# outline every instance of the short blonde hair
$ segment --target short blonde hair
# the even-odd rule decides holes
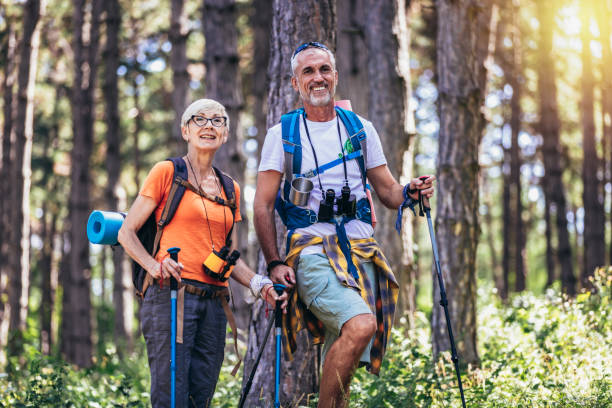
[[[229,117],[225,108],[222,104],[214,100],[210,99],[198,99],[192,103],[187,107],[182,115],[181,120],[181,127],[186,126],[191,117],[200,113],[209,112],[219,113],[227,118],[226,121],[226,125],[228,132],[230,124],[229,121]]]

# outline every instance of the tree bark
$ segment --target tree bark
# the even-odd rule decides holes
[[[353,111],[365,117],[368,113],[369,95],[370,89],[368,79],[368,47],[366,43],[366,35],[365,31],[366,25],[371,23],[366,15],[369,15],[367,0],[337,0],[337,10],[342,10],[337,16],[337,42],[336,63],[339,76],[336,99],[347,99],[351,101]]]
[[[71,181],[68,236],[70,248],[68,255],[67,269],[62,284],[64,291],[62,307],[62,329],[61,350],[67,361],[81,367],[91,366],[92,348],[92,335],[90,284],[91,275],[88,242],[81,237],[88,218],[90,186],[89,165],[93,145],[94,93],[97,68],[97,59],[99,35],[99,20],[103,5],[101,0],[91,0],[90,24],[85,24],[86,12],[88,5],[86,0],[73,0],[73,28],[74,32],[73,45],[75,71],[72,92],[73,149],[71,156]]]
[[[512,131],[510,153],[510,202],[513,214],[512,232],[513,244],[513,266],[515,275],[514,290],[520,292],[526,289],[527,270],[525,260],[525,228],[522,216],[523,211],[521,181],[521,167],[522,163],[519,142],[519,135],[521,128],[521,117],[522,113],[520,103],[523,81],[522,77],[521,36],[518,17],[519,9],[518,1],[511,4],[512,26],[511,32],[512,42],[512,60],[509,78],[509,83],[512,89],[510,126]]]
[[[203,23],[206,42],[205,60],[206,70],[206,94],[208,98],[216,100],[225,106],[229,119],[230,128],[228,140],[215,155],[215,165],[230,175],[240,186],[244,186],[245,157],[242,151],[242,137],[240,115],[243,105],[241,82],[239,67],[237,19],[238,12],[235,0],[206,0],[204,4]],[[245,300],[249,297],[248,289],[231,279],[230,284],[232,295],[234,311],[239,329],[247,329],[249,323],[250,307]],[[237,225],[237,246],[244,260],[248,258],[248,244],[247,239],[248,225],[244,202],[244,196],[242,193],[240,206],[243,222]]]
[[[592,38],[590,31],[590,24],[593,13],[592,6],[582,2],[581,18],[582,62],[582,95],[581,104],[583,143],[583,164],[582,169],[584,220],[584,248],[583,265],[581,273],[581,287],[590,287],[589,277],[593,275],[596,268],[605,264],[605,218],[603,204],[603,191],[600,178],[603,174],[597,149],[595,134],[594,105],[594,80],[590,42]]]
[[[297,93],[292,89],[290,80],[291,76],[290,59],[295,48],[300,44],[307,41],[319,41],[325,43],[333,50],[336,43],[335,35],[336,29],[335,2],[328,0],[316,0],[294,1],[274,0],[269,69],[270,86],[268,98],[268,127],[275,125],[280,119],[281,115],[297,107],[299,99]],[[318,349],[313,346],[311,336],[304,330],[298,334],[298,349],[292,361],[283,360],[281,364],[281,376],[280,399],[282,405],[306,404],[311,395],[317,392],[319,384],[318,361]],[[273,340],[269,339],[250,392],[245,405],[249,407],[268,407],[273,405],[274,375]],[[243,382],[247,379],[262,341],[268,320],[264,317],[262,300],[258,300],[252,308],[248,350],[246,355]],[[284,248],[284,230],[277,216],[277,240],[280,248]],[[257,272],[266,275],[264,256],[260,255]]]
[[[484,64],[489,52],[490,21],[493,7],[490,2],[440,0],[436,2],[438,13],[437,62],[440,120],[438,164],[437,216],[436,223],[441,266],[449,301],[449,312],[462,363],[478,363],[476,336],[476,276],[475,261],[479,233],[478,214],[478,153],[485,122],[481,109],[483,104],[486,81],[486,70]],[[442,308],[434,307],[432,319],[433,350],[435,355],[450,347],[444,314]],[[439,304],[439,290],[434,271],[434,305]]]
[[[15,31],[12,20],[6,16],[6,43],[2,49],[2,54],[4,73],[2,88],[3,94],[3,108],[2,159],[0,167],[0,229],[5,232],[7,239],[0,241],[0,255],[5,262],[0,263],[0,296],[6,299],[8,289],[7,284],[10,267],[11,252],[9,248],[10,236],[10,193],[12,186],[10,182],[10,172],[13,118],[13,98],[15,78],[15,58],[16,44]],[[10,309],[7,302],[0,302],[0,348],[4,350],[8,333],[8,328]],[[0,366],[3,366],[5,356],[3,352],[0,356]]]
[[[576,292],[576,279],[573,268],[572,255],[566,218],[567,208],[564,185],[562,179],[560,132],[560,124],[557,101],[556,79],[552,49],[555,3],[549,0],[542,0],[537,2],[537,8],[539,23],[539,37],[538,52],[539,59],[538,68],[538,89],[540,101],[540,115],[539,130],[543,138],[542,153],[545,171],[545,180],[541,183],[549,205],[550,216],[555,218],[555,228],[557,235],[557,260],[561,268],[561,278],[563,290],[572,297]],[[547,253],[554,252],[547,249]]]
[[[266,134],[267,95],[269,83],[268,72],[268,68],[270,53],[270,28],[272,24],[272,0],[253,0],[252,14],[250,18],[253,35],[253,72],[251,80],[251,94],[254,100],[253,107],[253,111],[255,126],[257,131],[256,136],[258,143],[258,149],[257,158],[259,158]],[[256,254],[250,258],[256,259]]]
[[[30,213],[29,198],[31,182],[31,152],[32,148],[34,107],[33,103],[40,35],[40,17],[45,8],[40,0],[29,0],[24,7],[23,36],[21,40],[20,53],[17,81],[18,86],[16,112],[14,128],[14,160],[12,160],[12,175],[10,179],[14,185],[11,197],[11,226],[10,245],[15,245],[11,259],[11,268],[9,278],[9,297],[10,311],[8,354],[13,356],[20,355],[22,348],[22,335],[25,330],[28,301],[29,286],[30,224],[29,217]]]
[[[182,138],[180,123],[182,114],[188,104],[189,83],[190,77],[187,69],[188,63],[186,51],[187,40],[189,35],[187,23],[187,18],[184,12],[184,0],[171,0],[171,20],[169,36],[172,47],[171,51],[170,62],[173,74],[172,105],[175,115],[172,128],[172,137],[177,146],[177,155],[182,155],[185,151],[185,144]]]
[[[389,170],[399,179],[403,172],[404,151],[410,149],[415,132],[414,123],[408,109],[410,104],[409,39],[408,25],[406,21],[407,9],[405,1],[382,2],[374,0],[368,0],[365,8],[369,10],[365,30],[365,36],[368,53],[368,79],[370,86],[368,103],[369,109],[368,116],[377,130],[384,148]],[[378,222],[375,232],[376,241],[385,243],[385,254],[393,270],[398,275],[401,288],[408,284],[408,290],[402,291],[405,297],[414,292],[414,272],[413,257],[403,257],[403,241],[395,229],[396,210],[387,209],[378,201],[376,206]],[[412,224],[407,216],[403,226],[403,233],[409,241],[412,236]],[[402,315],[407,309],[406,304],[410,304],[411,299],[401,299],[397,315]]]
[[[610,24],[611,18],[612,6],[611,1],[607,0],[600,3],[596,14],[598,19],[602,49],[601,73],[602,83],[601,89],[602,99],[603,146],[604,186],[612,181],[612,76],[608,75],[608,69],[612,64],[612,53],[610,41]],[[612,264],[612,216],[609,221],[610,229],[608,264]],[[608,194],[608,203],[612,204],[612,189]]]
[[[106,144],[106,168],[108,175],[108,180],[106,188],[106,196],[108,208],[113,209],[121,209],[119,195],[121,166],[120,147],[122,138],[121,134],[119,108],[119,95],[117,70],[119,66],[119,36],[121,25],[121,10],[118,0],[106,0],[105,4],[106,20],[106,42],[103,52],[104,66],[104,74],[103,93],[105,102]],[[112,251],[113,266],[113,305],[115,310],[114,337],[120,354],[131,349],[132,341],[133,306],[130,288],[130,269],[126,267],[124,250],[118,247]]]

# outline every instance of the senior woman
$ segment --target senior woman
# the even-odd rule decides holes
[[[153,282],[146,290],[141,309],[141,325],[146,344],[151,375],[151,401],[154,408],[170,406],[170,290],[168,280],[172,276],[178,281],[180,287],[198,288],[184,291],[183,338],[176,348],[176,407],[208,407],[211,403],[224,355],[227,319],[223,309],[221,297],[226,297],[228,282],[219,280],[204,270],[203,263],[213,251],[218,252],[226,244],[226,236],[235,222],[241,220],[239,208],[240,196],[239,186],[234,182],[236,205],[235,213],[215,197],[227,199],[220,180],[212,166],[215,153],[228,140],[229,120],[224,106],[211,99],[200,99],[188,106],[181,118],[182,137],[187,143],[187,154],[183,157],[188,171],[188,181],[194,188],[187,188],[171,221],[164,229],[156,257],[151,256],[138,239],[137,232],[154,211],[157,222],[165,205],[173,181],[174,167],[171,161],[158,162],[150,171],[118,234],[118,240],[128,254],[150,274]],[[250,287],[255,296],[262,294],[272,306],[278,299],[285,300],[286,294],[279,298],[271,287],[271,281],[256,274],[239,258],[231,276],[243,285]],[[179,263],[164,255],[170,247],[181,247]]]

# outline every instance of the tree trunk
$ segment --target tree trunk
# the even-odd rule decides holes
[[[205,60],[206,70],[206,94],[208,98],[216,100],[225,106],[229,119],[230,132],[227,141],[215,155],[215,165],[230,175],[240,186],[244,187],[244,176],[245,162],[242,150],[242,133],[240,127],[240,115],[243,105],[239,67],[237,22],[238,12],[235,0],[206,0],[204,4],[203,23],[206,42]],[[250,306],[246,301],[249,295],[248,289],[231,279],[230,284],[234,310],[239,328],[247,329],[249,321]],[[248,244],[247,240],[248,224],[244,204],[244,194],[241,194],[240,206],[243,222],[237,225],[237,246],[244,260],[248,258]]]
[[[497,234],[497,229],[495,231],[492,213],[494,207],[493,198],[490,191],[490,183],[486,171],[481,172],[481,177],[483,196],[483,200],[486,207],[486,212],[484,215],[484,224],[486,227],[487,244],[491,255],[491,271],[495,286],[498,294],[502,300],[506,300],[507,296],[507,281],[505,285],[504,282],[503,269],[500,268],[497,251],[495,244],[495,238]]]
[[[543,138],[542,153],[546,180],[541,183],[549,205],[550,216],[555,218],[555,223],[557,235],[557,256],[561,269],[561,278],[563,290],[572,297],[576,292],[576,278],[573,270],[572,255],[566,218],[567,208],[565,196],[565,190],[562,179],[560,132],[560,122],[557,103],[554,62],[552,51],[552,44],[554,21],[555,3],[549,0],[542,0],[537,2],[539,25],[539,35],[538,54],[540,59],[538,65],[538,88],[540,100],[540,117],[539,130]],[[553,253],[548,249],[546,253]]]
[[[603,134],[603,145],[604,182],[604,186],[612,182],[612,77],[608,73],[609,66],[612,66],[612,53],[610,41],[610,24],[612,11],[610,1],[604,1],[599,4],[597,13],[602,49],[601,73],[602,83],[602,112]],[[612,264],[612,218],[611,216],[609,221],[610,229],[610,236],[609,240],[610,244],[608,258],[608,265]],[[608,194],[608,203],[612,206],[612,189]]]
[[[121,135],[119,108],[119,95],[117,70],[119,66],[119,36],[121,24],[121,10],[118,0],[106,0],[105,4],[106,20],[106,41],[103,56],[105,66],[104,73],[103,93],[105,102],[106,142],[106,167],[108,175],[108,180],[106,188],[106,196],[108,208],[113,210],[122,208],[119,195],[120,183],[121,161],[120,155]],[[126,269],[125,255],[123,250],[118,247],[113,250],[113,304],[115,311],[114,336],[120,355],[125,351],[124,346],[131,350],[132,319],[133,311],[132,297],[130,287],[130,268]]]
[[[91,366],[92,348],[92,332],[90,288],[91,272],[89,262],[89,250],[87,240],[82,239],[84,226],[86,225],[90,206],[89,201],[90,188],[89,165],[93,145],[94,99],[95,82],[97,70],[97,58],[99,35],[99,19],[102,9],[102,0],[92,0],[90,24],[84,25],[86,11],[88,7],[86,0],[73,0],[73,29],[74,34],[73,45],[75,72],[72,94],[73,146],[71,157],[71,183],[69,213],[69,226],[68,235],[70,248],[68,256],[67,269],[62,284],[64,291],[62,314],[62,333],[61,350],[67,361],[81,367]],[[89,27],[89,33],[82,32]]]
[[[4,75],[2,87],[3,97],[3,109],[2,160],[0,166],[0,229],[5,232],[7,239],[0,240],[0,255],[5,261],[0,264],[0,296],[5,299],[8,294],[7,284],[10,267],[11,252],[9,248],[10,236],[10,193],[12,186],[10,173],[12,136],[13,118],[13,98],[15,78],[15,55],[16,47],[15,30],[11,20],[6,17],[6,44],[2,50],[2,58],[4,62]],[[7,302],[0,302],[0,349],[5,350],[6,340],[8,336],[8,328],[10,309]],[[4,366],[5,354],[0,353],[0,366]]]
[[[43,241],[43,246],[41,260],[42,285],[41,286],[42,296],[40,308],[40,349],[42,354],[49,355],[54,341],[53,337],[52,322],[53,308],[55,300],[55,292],[57,285],[57,278],[53,272],[55,270],[53,257],[54,251],[54,243],[57,232],[57,214],[52,211],[48,201],[43,201],[43,215],[42,219],[43,225],[42,235]],[[51,183],[49,187],[56,187],[56,183]]]
[[[23,36],[21,40],[20,53],[17,81],[18,87],[16,112],[14,128],[14,158],[12,162],[12,175],[10,179],[14,184],[11,197],[11,226],[10,245],[14,245],[13,254],[10,258],[9,293],[10,316],[9,329],[8,355],[20,355],[22,347],[22,335],[25,330],[29,291],[30,215],[31,158],[34,108],[33,102],[40,34],[40,17],[45,8],[40,0],[29,0],[24,7]]]
[[[512,60],[509,78],[509,83],[512,89],[510,127],[511,125],[510,172],[510,203],[513,214],[512,232],[513,244],[512,265],[515,275],[514,290],[520,292],[526,289],[526,283],[527,273],[525,259],[525,229],[522,216],[523,210],[521,187],[521,167],[522,163],[519,142],[519,135],[521,127],[521,110],[520,101],[522,93],[522,75],[521,36],[518,18],[518,2],[513,2],[511,6],[512,24],[511,34],[512,40]]]
[[[257,131],[256,136],[258,143],[258,151],[257,158],[259,159],[265,138],[266,133],[267,95],[269,83],[268,74],[268,69],[270,50],[270,28],[272,24],[272,0],[253,0],[252,14],[250,18],[253,35],[253,74],[251,80],[251,94],[254,100],[253,107],[254,123]],[[249,259],[256,259],[257,254],[252,254]]]
[[[481,109],[483,104],[486,81],[484,62],[489,53],[489,40],[492,3],[486,2],[438,0],[437,5],[438,17],[437,56],[440,122],[438,164],[437,218],[436,223],[441,266],[449,301],[449,312],[462,363],[478,363],[476,336],[476,277],[475,260],[479,233],[478,216],[478,153],[485,122]],[[434,307],[432,319],[433,350],[435,355],[450,348],[444,313],[441,307]],[[434,305],[439,304],[439,290],[434,271]]]
[[[511,209],[510,177],[507,164],[508,163],[510,154],[508,149],[503,147],[504,153],[502,167],[503,183],[502,196],[503,218],[503,236],[502,283],[500,295],[502,300],[507,300],[509,294],[510,286],[512,250],[514,245],[513,236],[513,213]]]
[[[268,98],[268,127],[275,125],[280,119],[281,115],[295,108],[298,104],[298,94],[292,89],[290,80],[291,76],[290,59],[296,46],[307,41],[319,41],[328,45],[331,50],[335,48],[335,35],[336,27],[335,2],[328,0],[314,0],[296,1],[274,0],[269,69],[270,86]],[[282,405],[306,404],[311,395],[317,392],[319,384],[318,361],[318,350],[313,346],[311,336],[304,330],[298,334],[298,349],[292,361],[283,360],[281,364],[281,376],[280,399]],[[245,405],[249,407],[268,407],[273,405],[274,376],[273,339],[270,339],[259,365],[253,384]],[[262,341],[268,320],[264,317],[262,300],[258,300],[252,308],[248,350],[246,355],[243,382],[247,379]],[[277,240],[280,248],[284,248],[284,230],[277,216]],[[266,275],[264,257],[260,254],[257,272]]]
[[[171,54],[171,66],[173,74],[172,105],[175,114],[172,129],[172,137],[177,146],[177,155],[182,155],[185,151],[185,144],[182,138],[180,124],[182,114],[188,104],[188,97],[190,76],[187,70],[188,63],[186,51],[187,40],[189,35],[187,22],[187,18],[184,12],[184,0],[171,0],[171,20],[169,36],[172,45]]]
[[[410,104],[409,35],[406,19],[407,8],[404,0],[385,2],[369,0],[366,5],[368,16],[365,28],[365,36],[368,53],[368,82],[370,86],[368,103],[369,109],[368,116],[377,130],[384,148],[389,170],[399,179],[403,172],[404,151],[410,149],[414,133],[414,122],[407,112]],[[405,296],[414,291],[414,276],[413,257],[403,258],[402,240],[395,229],[397,210],[387,209],[378,201],[376,206],[378,222],[375,232],[376,241],[385,243],[385,254],[394,272],[398,275],[401,287],[408,283],[408,291],[402,291]],[[401,230],[406,237],[412,237],[412,224],[407,216]],[[406,305],[411,299],[401,299],[397,314],[401,316],[407,309]]]
[[[367,0],[337,0],[337,10],[341,11],[337,16],[337,44],[336,61],[339,77],[336,99],[347,99],[351,101],[353,111],[365,117],[368,113],[368,108],[370,87],[368,85],[368,52],[365,29],[370,22],[365,16],[368,15]]]
[[[545,178],[542,182],[542,186],[545,193],[545,198],[544,196],[545,204],[544,212],[545,226],[546,250],[547,280],[546,285],[547,288],[551,287],[556,279],[556,258],[554,253],[554,249],[552,241],[553,231],[552,232],[553,226],[550,213],[551,205],[549,196],[546,192],[548,191],[547,181]]]
[[[603,191],[600,180],[602,174],[595,136],[594,105],[594,80],[592,64],[590,24],[593,13],[592,6],[582,2],[581,18],[582,62],[582,96],[581,103],[583,142],[583,164],[582,171],[584,218],[584,246],[583,267],[581,273],[581,287],[590,287],[589,277],[594,275],[595,268],[605,265],[605,218],[603,204]]]

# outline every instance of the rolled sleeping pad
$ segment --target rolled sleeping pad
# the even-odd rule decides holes
[[[122,212],[104,211],[94,210],[89,217],[87,225],[87,236],[89,241],[94,244],[111,245],[117,244],[117,238],[118,232],[127,214]]]

